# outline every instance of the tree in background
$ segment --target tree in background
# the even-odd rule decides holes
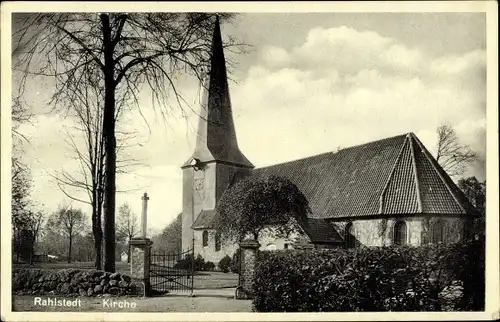
[[[40,238],[41,231],[46,219],[46,215],[42,210],[37,212],[30,212],[30,219],[27,224],[27,228],[28,234],[31,239],[29,242],[30,248],[29,257],[30,265],[33,261],[33,256],[35,253],[35,246]]]
[[[462,175],[465,171],[467,166],[477,159],[476,153],[467,145],[461,144],[454,129],[449,125],[444,124],[438,127],[437,132],[438,136],[436,160],[447,173],[452,177]]]
[[[180,253],[182,248],[182,213],[177,215],[177,216],[173,222],[172,222],[163,229],[162,232],[152,237],[153,243],[153,249],[166,253],[170,253],[172,254],[176,253]]]
[[[104,270],[115,272],[115,204],[116,182],[116,138],[115,127],[118,101],[128,102],[128,106],[139,106],[138,95],[144,84],[151,90],[153,106],[163,105],[162,115],[168,111],[170,94],[172,94],[179,107],[183,108],[186,102],[176,87],[176,78],[182,74],[190,74],[202,80],[210,58],[212,33],[216,16],[226,21],[232,14],[200,13],[50,13],[26,14],[16,19],[13,45],[14,65],[15,70],[24,71],[24,75],[19,84],[20,96],[24,90],[27,77],[31,75],[47,76],[55,78],[55,86],[51,103],[56,108],[64,110],[67,103],[77,99],[69,87],[77,88],[88,85],[85,75],[89,74],[95,75],[102,92],[103,111],[102,118],[102,133],[104,140],[105,168],[104,203]]]
[[[31,173],[28,166],[22,162],[21,157],[23,150],[22,143],[27,140],[18,130],[21,124],[29,121],[30,117],[25,106],[19,103],[19,101],[14,101],[12,107],[12,140],[13,144],[12,148],[11,167],[11,208],[12,222],[14,231],[13,235],[16,236],[22,229],[26,229],[29,224],[31,212],[30,209],[33,205],[30,199],[30,194],[32,182]]]
[[[230,240],[238,242],[249,234],[257,241],[261,232],[271,225],[275,228],[274,234],[287,236],[295,230],[294,222],[307,223],[307,215],[310,211],[308,201],[301,191],[288,179],[276,176],[271,176],[263,178],[250,177],[243,179],[227,189],[221,197],[217,206],[217,213],[214,226],[221,232],[221,239]]]
[[[479,216],[473,220],[473,228],[474,235],[482,236],[485,232],[485,225],[486,203],[486,181],[481,182],[475,177],[469,177],[465,178],[461,178],[458,182],[458,186],[478,212]]]
[[[80,235],[85,232],[86,226],[86,217],[84,213],[79,209],[75,209],[69,206],[62,206],[54,213],[50,216],[47,222],[48,228],[54,232],[64,235],[68,241],[68,263],[71,263],[72,255],[72,248],[75,237]]]
[[[117,239],[128,243],[128,247],[127,251],[128,259],[127,261],[130,262],[131,248],[129,241],[139,233],[139,225],[137,217],[132,211],[129,205],[126,203],[121,205],[118,212],[117,231]]]
[[[26,223],[29,218],[29,207],[31,206],[30,193],[32,181],[30,172],[28,167],[19,162],[13,158],[12,162],[11,175],[12,184],[11,191],[11,203],[12,219],[14,228],[22,228]]]

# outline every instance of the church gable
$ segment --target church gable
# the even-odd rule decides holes
[[[407,213],[415,213],[421,211],[417,190],[416,173],[413,165],[412,150],[412,145],[410,140],[405,140],[398,159],[395,164],[392,172],[387,183],[386,189],[382,193],[380,204],[380,213],[400,215]]]
[[[473,208],[463,194],[430,154],[419,140],[415,137],[415,143],[414,150],[417,173],[420,189],[420,194],[422,205],[422,213],[428,213],[455,214],[474,213]]]

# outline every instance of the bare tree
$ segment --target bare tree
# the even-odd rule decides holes
[[[86,224],[86,217],[84,213],[79,209],[75,209],[69,206],[63,206],[50,216],[48,221],[48,225],[65,236],[68,240],[68,263],[72,262],[71,261],[72,255],[72,244],[75,236],[79,235],[85,230]]]
[[[91,69],[85,76],[85,82],[76,86],[69,84],[66,89],[71,92],[75,99],[67,104],[70,111],[74,113],[76,125],[70,129],[77,132],[76,136],[67,130],[66,141],[76,155],[74,157],[78,163],[78,169],[74,169],[70,172],[63,170],[53,176],[62,192],[68,197],[73,200],[89,204],[92,209],[92,231],[94,243],[95,263],[95,269],[102,270],[102,210],[104,198],[104,184],[105,180],[104,171],[105,157],[103,132],[102,128],[103,102],[103,89],[98,79],[99,75],[94,75]],[[130,171],[131,167],[141,165],[137,159],[123,156],[124,148],[129,147],[126,143],[136,133],[120,131],[116,133],[120,143],[117,147],[117,173]],[[88,199],[84,199],[74,194],[72,190],[85,192]],[[118,106],[117,120],[120,115],[125,102],[121,101]],[[78,138],[83,138],[83,144],[78,144]]]
[[[176,87],[176,79],[178,75],[188,73],[201,80],[210,57],[211,34],[213,30],[215,15],[224,19],[230,18],[231,14],[196,13],[44,13],[27,15],[14,35],[16,40],[14,53],[18,58],[16,66],[20,71],[28,71],[20,82],[20,90],[24,89],[26,78],[31,74],[55,77],[56,82],[55,89],[51,102],[54,106],[61,106],[63,101],[71,101],[75,98],[67,86],[80,86],[82,81],[85,85],[85,76],[89,69],[99,75],[99,81],[102,86],[104,107],[102,118],[102,128],[104,140],[105,166],[104,233],[105,255],[104,270],[115,272],[115,239],[116,143],[115,128],[117,108],[117,101],[129,102],[135,106],[139,106],[138,94],[143,84],[151,90],[153,106],[160,105],[164,107],[161,111],[165,116],[169,105],[169,94],[173,94],[175,100],[180,108],[185,108],[187,104]]]
[[[129,205],[125,203],[125,204],[121,205],[118,212],[117,231],[117,239],[122,240],[129,242],[133,238],[136,236],[139,231],[139,225],[137,217],[135,213],[133,213]],[[130,243],[128,243],[128,248],[127,252],[128,258],[128,262],[130,262],[131,248]]]
[[[462,175],[465,171],[467,166],[478,158],[476,154],[468,145],[461,144],[453,128],[449,125],[444,124],[438,127],[437,132],[438,136],[436,160],[447,173],[452,177]]]

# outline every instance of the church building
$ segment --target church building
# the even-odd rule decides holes
[[[312,211],[307,222],[298,228],[297,234],[286,239],[263,236],[259,241],[262,249],[294,248],[298,240],[311,247],[348,247],[398,245],[417,245],[440,242],[448,243],[460,241],[465,235],[469,220],[476,214],[475,210],[460,190],[416,136],[412,132],[356,146],[257,169],[239,149],[233,120],[220,27],[217,20],[213,36],[211,66],[202,100],[194,154],[182,165],[183,179],[182,246],[184,251],[194,246],[195,253],[216,264],[226,255],[232,256],[238,245],[226,245],[221,243],[220,236],[213,225],[216,205],[223,193],[240,176],[267,176],[274,175],[286,178],[295,184],[307,198]]]

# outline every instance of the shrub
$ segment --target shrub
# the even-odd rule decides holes
[[[178,260],[174,267],[175,268],[190,270],[191,270],[193,263],[194,265],[194,270],[197,271],[204,270],[205,266],[205,261],[201,255],[199,253],[196,257],[193,262],[193,257],[191,254],[187,254],[183,259]]]
[[[194,262],[195,267],[195,271],[199,271],[204,269],[203,268],[205,267],[205,261],[201,255],[199,254],[198,254]]]
[[[240,272],[240,250],[239,247],[233,255],[230,266],[230,270],[231,272],[239,274]]]
[[[253,292],[253,304],[256,310],[265,312],[330,311],[431,311],[454,310],[484,310],[484,244],[476,242],[466,244],[444,245],[427,245],[419,247],[375,247],[356,249],[314,250],[304,250],[261,252],[256,267]],[[450,287],[463,288],[461,300],[449,299]]]
[[[231,262],[231,258],[227,255],[226,255],[219,261],[218,268],[225,273],[229,272]]]
[[[209,261],[208,261],[206,262],[205,263],[203,269],[205,271],[211,271],[215,270],[215,264],[213,262]]]

